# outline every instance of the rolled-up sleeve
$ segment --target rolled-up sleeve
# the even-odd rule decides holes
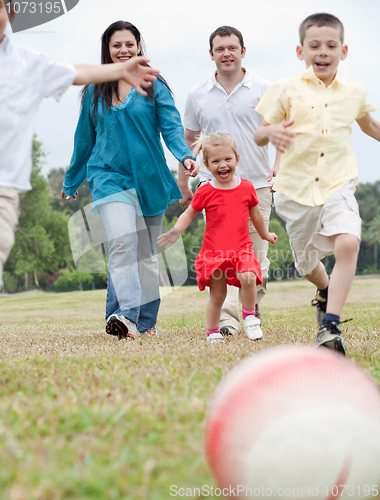
[[[358,119],[357,120],[362,118],[369,112],[373,112],[377,110],[377,108],[371,104],[370,104],[366,102],[367,98],[367,93],[365,89],[364,92],[363,103],[356,119]]]
[[[190,92],[187,98],[183,118],[184,127],[189,130],[197,132],[201,130],[201,126],[198,121],[196,116],[194,104],[194,97],[193,92]]]
[[[255,111],[262,115],[267,123],[271,124],[276,124],[280,123],[285,120],[286,112],[285,105],[283,97],[283,87],[280,83],[276,83],[269,88],[264,95],[257,106],[256,105]]]

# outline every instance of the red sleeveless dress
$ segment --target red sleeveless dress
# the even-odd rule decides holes
[[[240,283],[236,276],[236,272],[245,272],[250,271],[256,274],[256,284],[262,284],[262,275],[258,260],[252,249],[252,243],[249,232],[249,209],[259,203],[253,184],[245,179],[241,179],[239,185],[231,189],[218,189],[210,182],[198,188],[191,201],[191,206],[200,213],[204,208],[206,212],[206,227],[201,250],[195,262],[195,267],[197,274],[197,283],[200,290],[204,290],[209,284],[211,275],[218,269],[227,275],[227,284],[241,288]],[[218,271],[213,275],[218,278]]]

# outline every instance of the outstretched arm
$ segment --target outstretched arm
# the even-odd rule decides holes
[[[169,230],[168,232],[164,233],[158,237],[157,242],[159,246],[167,245],[165,247],[166,249],[173,245],[178,239],[183,231],[187,228],[198,212],[190,205],[187,209],[178,219],[174,227]]]
[[[262,239],[267,241],[273,244],[277,241],[277,234],[268,232],[265,225],[264,219],[260,210],[257,205],[249,209],[250,217],[259,235]]]
[[[368,113],[363,117],[361,118],[356,120],[360,127],[362,131],[371,137],[377,140],[378,141],[380,141],[380,122],[374,119],[370,113]]]
[[[160,72],[148,66],[141,65],[150,61],[145,57],[141,56],[137,56],[124,63],[117,63],[97,65],[75,65],[78,75],[73,85],[88,85],[92,83],[100,83],[118,80],[124,80],[135,88],[141,94],[145,96],[148,93],[141,87],[148,87],[158,78],[154,76]]]
[[[279,124],[271,125],[264,120],[263,120],[262,124],[258,127],[253,138],[258,146],[264,146],[271,142],[275,146],[277,150],[283,153],[289,148],[293,141],[293,139],[296,135],[296,133],[289,131],[288,127],[294,124],[294,120],[289,121],[280,123]]]

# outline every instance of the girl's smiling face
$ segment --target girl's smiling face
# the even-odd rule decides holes
[[[135,38],[131,31],[127,30],[120,31],[115,31],[110,39],[109,46],[110,56],[113,63],[124,62],[128,60],[133,57],[137,56],[140,52],[140,43],[137,43]]]
[[[206,166],[211,172],[218,184],[223,185],[223,187],[227,187],[228,185],[233,183],[233,179],[239,159],[239,155],[236,155],[232,148],[227,145],[216,145],[207,147],[207,161],[204,162]]]

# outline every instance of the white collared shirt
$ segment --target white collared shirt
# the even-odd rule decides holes
[[[77,76],[77,71],[73,66],[60,64],[51,61],[44,55],[26,47],[14,45],[7,35],[0,44],[0,187],[12,187],[21,192],[31,189],[30,179],[32,163],[31,158],[35,121],[39,105],[42,99],[46,97],[53,97],[58,101],[65,90],[73,83]]]
[[[250,73],[246,70],[244,78],[229,95],[217,81],[214,75],[191,90],[187,99],[183,120],[185,128],[194,131],[201,130],[202,134],[215,133],[221,131],[228,133],[233,137],[236,143],[240,159],[237,169],[237,175],[252,182],[255,188],[268,187],[267,177],[270,169],[269,165],[268,146],[258,147],[254,141],[254,133],[263,120],[262,116],[255,111],[256,106],[271,84],[270,82]],[[201,167],[199,176],[201,181],[212,179],[212,175],[204,165],[202,158],[198,158]]]

